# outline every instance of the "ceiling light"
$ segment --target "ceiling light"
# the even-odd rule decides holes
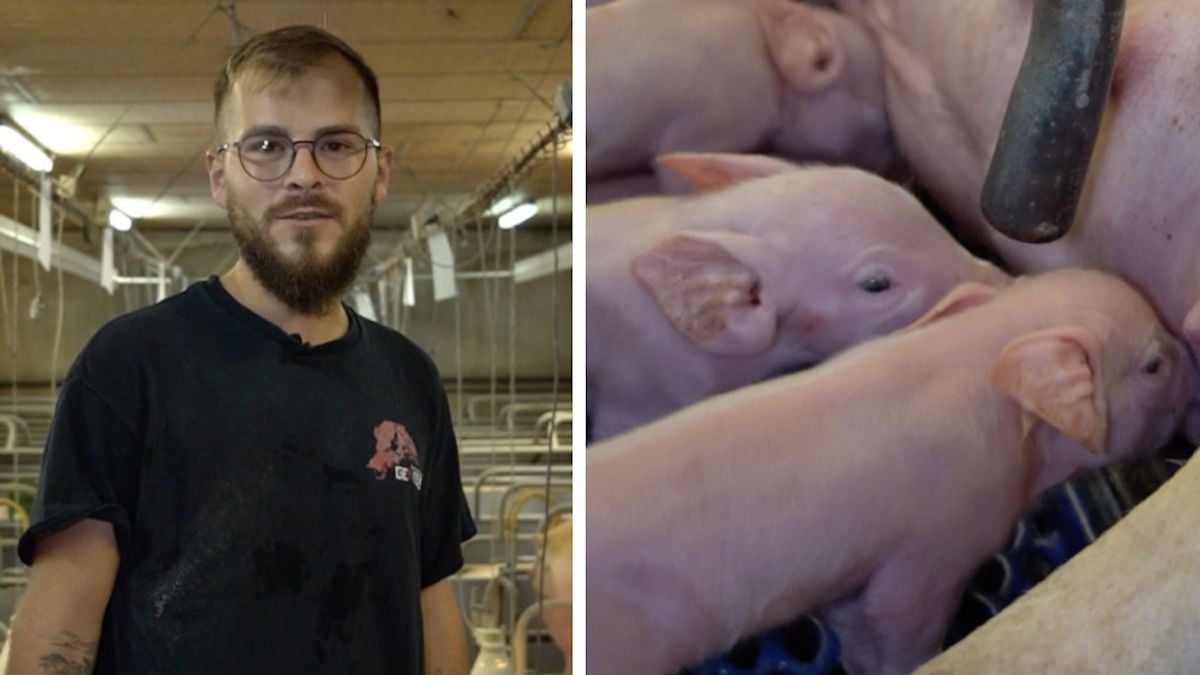
[[[500,216],[498,220],[498,226],[502,229],[511,229],[533,217],[538,211],[538,207],[533,203],[527,202],[516,207]]]
[[[122,213],[134,218],[140,219],[145,217],[152,211],[153,203],[150,199],[146,199],[127,197],[111,197],[111,205]]]
[[[114,229],[120,231],[127,231],[131,229],[132,225],[132,221],[129,216],[117,209],[112,209],[109,214],[108,223]]]
[[[497,201],[493,205],[485,214],[489,216],[496,216],[504,213],[510,210],[520,202],[521,196],[510,194]]]
[[[34,143],[23,134],[12,127],[7,125],[0,125],[0,148],[14,156],[35,171],[42,172],[49,172],[53,166],[53,160]]]
[[[86,155],[102,140],[101,134],[108,125],[110,120],[88,122],[88,118],[80,117],[83,113],[48,114],[39,106],[33,106],[28,104],[14,103],[8,111],[12,121],[30,137],[38,140],[45,149],[59,156]],[[118,110],[114,108],[110,113],[114,116],[118,114]]]

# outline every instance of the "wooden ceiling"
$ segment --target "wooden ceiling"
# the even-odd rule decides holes
[[[210,201],[202,154],[213,141],[211,92],[214,79],[235,46],[253,34],[288,24],[307,23],[325,27],[356,47],[377,72],[381,87],[384,140],[398,150],[387,202],[377,211],[377,227],[408,230],[410,216],[420,209],[455,211],[557,123],[556,90],[571,77],[572,18],[570,0],[439,0],[417,1],[343,0],[41,0],[0,4],[0,116],[16,121],[55,155],[54,175],[61,181],[75,175],[75,200],[98,213],[110,198],[135,198],[150,206],[134,227],[150,238],[157,232],[226,228],[225,214]],[[513,185],[535,199],[547,199],[554,188],[569,215],[571,145],[563,133],[554,173],[548,160],[537,161],[529,174]],[[0,188],[0,213],[10,214],[12,195]]]

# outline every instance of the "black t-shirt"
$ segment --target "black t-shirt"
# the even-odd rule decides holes
[[[456,446],[445,396],[432,360],[403,336],[349,312],[349,333],[333,342],[307,348],[233,299],[213,277],[168,300],[114,320],[99,331],[73,365],[64,384],[47,444],[32,525],[20,541],[21,560],[32,563],[36,539],[87,517],[112,522],[122,562],[104,621],[95,673],[131,674],[246,673],[421,673],[423,665],[420,590],[456,572],[463,565],[460,544],[476,532],[461,486]]]

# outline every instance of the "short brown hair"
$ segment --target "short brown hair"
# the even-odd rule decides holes
[[[381,133],[380,100],[378,83],[375,75],[360,54],[346,42],[329,32],[314,26],[294,25],[259,34],[242,44],[229,58],[214,86],[215,120],[219,125],[222,107],[236,76],[246,69],[255,68],[269,75],[288,77],[301,76],[324,58],[333,54],[341,55],[355,68],[364,84],[372,106],[370,121],[375,126],[370,130],[377,138]]]

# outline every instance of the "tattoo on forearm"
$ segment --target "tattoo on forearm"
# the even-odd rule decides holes
[[[38,661],[40,672],[58,675],[89,675],[93,672],[95,655],[98,643],[94,641],[86,641],[71,632],[62,632],[51,642],[52,650],[42,655]]]

